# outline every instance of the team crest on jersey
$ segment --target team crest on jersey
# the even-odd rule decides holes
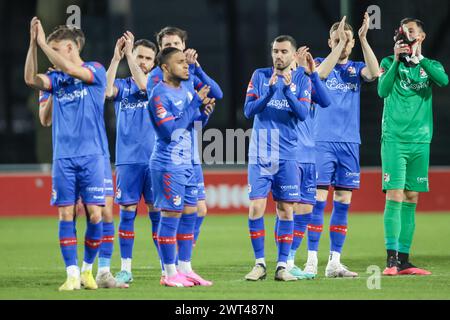
[[[354,77],[355,75],[356,77],[356,69],[352,66],[350,66],[347,70],[350,76]]]
[[[290,88],[291,92],[295,93],[297,91],[297,87],[295,83],[292,83],[290,86]]]
[[[420,77],[423,78],[427,78],[428,76],[424,69],[422,68],[420,68]]]
[[[390,182],[390,174],[386,173],[384,175],[384,182]]]
[[[174,197],[173,200],[174,205],[178,207],[179,206],[181,205],[181,197],[178,195]]]

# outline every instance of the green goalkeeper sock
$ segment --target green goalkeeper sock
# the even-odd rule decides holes
[[[401,229],[399,239],[399,252],[409,254],[415,229],[415,218],[416,204],[414,203],[403,202],[401,210]]]
[[[401,227],[401,216],[402,202],[398,202],[389,200],[386,200],[384,215],[385,244],[387,250],[393,250],[398,251],[398,241],[400,233]]]

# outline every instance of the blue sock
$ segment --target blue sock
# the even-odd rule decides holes
[[[296,252],[300,246],[302,241],[304,237],[305,232],[309,223],[311,220],[312,213],[302,215],[294,214],[294,229],[293,240],[289,256],[290,259],[293,260]]]
[[[160,222],[158,232],[158,242],[163,263],[167,265],[175,263],[176,250],[177,240],[176,236],[180,218],[170,217],[163,217],[162,215]]]
[[[120,210],[120,216],[119,233],[118,231],[119,236],[119,240],[121,256],[122,259],[131,259],[133,250],[135,234],[134,229],[134,223],[136,215],[136,212],[132,212],[123,210]]]
[[[192,214],[183,214],[180,221],[177,233],[178,255],[178,259],[181,261],[187,262],[191,261],[194,239],[194,232],[197,216],[197,212]]]
[[[78,265],[77,260],[77,240],[73,221],[72,222],[59,221],[59,238],[61,251],[66,267],[72,266],[74,265]]]
[[[205,216],[197,216],[195,227],[194,234],[194,247],[197,242],[199,237],[199,236],[202,224],[203,224]]]
[[[149,217],[151,221],[152,225],[152,236],[155,247],[158,249],[157,233],[161,217],[161,213],[160,211],[157,211],[153,212],[149,212]]]
[[[277,237],[278,239],[277,231],[279,223],[279,218],[277,215],[276,217],[274,229],[274,237],[276,245],[277,246],[278,246],[278,242]]]
[[[288,258],[290,251],[293,239],[294,225],[294,221],[288,221],[280,220],[278,226],[277,232],[278,236],[277,241],[278,239],[278,258],[277,262],[280,263],[280,262],[287,263]]]
[[[311,218],[310,224],[308,226],[308,251],[318,251],[319,243],[321,235],[323,230],[324,216],[324,212],[326,205],[326,201],[317,201],[312,213]]]
[[[251,241],[255,256],[256,259],[264,258],[265,256],[264,250],[265,232],[264,221],[264,217],[261,217],[260,219],[254,220],[249,219],[248,224],[250,232]]]
[[[334,205],[330,223],[330,243],[331,241],[330,251],[341,253],[343,245],[345,241],[347,231],[348,217],[348,213],[350,205],[334,201]]]
[[[111,263],[111,259],[113,251],[114,241],[115,230],[113,222],[109,223],[103,222],[103,232],[102,243],[100,247],[99,256],[99,268],[108,267],[109,267]]]
[[[84,262],[89,264],[93,264],[98,252],[99,252],[102,240],[103,228],[103,223],[101,222],[94,224],[89,221],[87,223],[87,228],[85,236],[85,249]]]

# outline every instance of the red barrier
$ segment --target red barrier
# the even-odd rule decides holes
[[[57,215],[57,209],[50,206],[51,189],[51,176],[44,174],[14,174],[0,174],[0,216],[36,216]],[[246,171],[205,171],[205,183],[207,187],[207,196],[208,212],[212,214],[224,214],[247,213],[248,209],[247,178]],[[355,191],[353,196],[352,211],[364,213],[375,212],[381,213],[384,208],[384,195],[381,191],[381,172],[377,170],[363,170],[361,177],[361,190]],[[431,192],[420,196],[418,211],[450,211],[450,199],[449,195],[450,185],[450,169],[431,169],[430,175]],[[267,212],[275,212],[274,204],[271,199],[268,204]],[[139,212],[144,212],[145,208],[142,202],[139,207]],[[119,211],[116,205],[115,212]],[[326,206],[329,211],[331,206]],[[329,202],[333,201],[329,196]]]

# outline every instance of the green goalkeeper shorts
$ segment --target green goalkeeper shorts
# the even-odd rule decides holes
[[[381,151],[383,180],[383,191],[399,189],[420,192],[429,192],[428,174],[429,168],[430,144],[408,143],[392,142],[382,141]]]

